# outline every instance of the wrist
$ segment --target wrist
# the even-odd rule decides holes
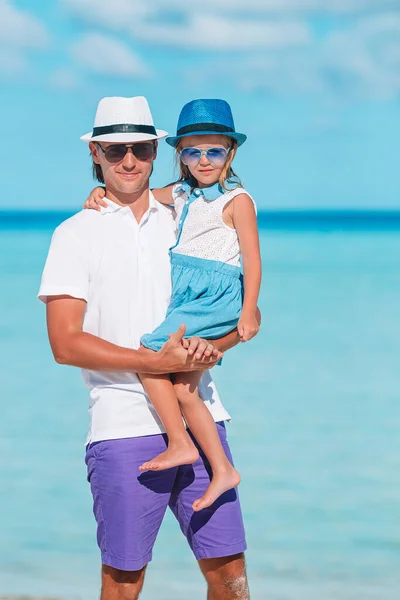
[[[159,373],[158,365],[159,359],[157,355],[158,353],[141,346],[136,352],[136,363],[138,363],[138,368],[134,371],[141,373],[155,374]]]
[[[242,315],[244,314],[250,316],[252,316],[256,314],[257,308],[256,306],[249,306],[243,305],[242,311]]]

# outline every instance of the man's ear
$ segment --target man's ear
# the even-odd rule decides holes
[[[155,140],[154,143],[154,149],[153,160],[155,160],[157,156],[158,144],[158,140]]]
[[[98,156],[99,151],[98,147],[94,142],[90,142],[89,144],[89,148],[92,156],[93,161],[97,164],[101,164],[100,163]]]

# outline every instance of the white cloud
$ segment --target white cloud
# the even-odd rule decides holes
[[[265,11],[300,13],[324,14],[328,13],[335,14],[358,14],[367,11],[380,11],[389,8],[398,8],[398,0],[248,0],[245,6],[259,5],[263,5]],[[236,5],[235,0],[232,0],[231,7]],[[223,4],[229,0],[222,0]]]
[[[73,14],[85,21],[91,24],[101,25],[111,29],[126,28],[147,16],[153,14],[154,10],[152,9],[141,0],[61,0],[62,5]]]
[[[233,18],[226,15],[226,10],[220,11],[220,1],[211,3],[212,11],[204,10],[204,6],[199,7],[197,3],[167,2],[156,0],[147,4],[140,0],[62,0],[63,6],[78,17],[89,23],[103,26],[107,29],[126,31],[136,40],[156,45],[175,47],[187,46],[189,40],[191,48],[207,51],[207,44],[211,44],[214,48],[230,50],[237,48],[292,46],[303,43],[308,39],[308,29],[302,22],[294,21],[243,19]],[[173,19],[165,20],[165,16],[172,15],[184,17],[177,22]],[[239,8],[243,8],[243,3],[236,3]],[[256,3],[262,8],[262,3]]]
[[[125,44],[112,37],[94,32],[85,34],[82,38],[71,47],[71,54],[81,66],[95,73],[125,78],[140,77],[145,77],[148,73],[148,69],[137,55]]]
[[[92,23],[102,24],[110,27],[121,26],[125,27],[129,23],[133,24],[144,17],[155,16],[163,12],[167,14],[173,12],[177,14],[184,15],[197,13],[203,15],[210,11],[218,13],[222,16],[232,13],[248,14],[255,13],[267,15],[284,16],[288,14],[359,14],[399,8],[399,0],[237,0],[202,0],[201,5],[196,2],[182,2],[182,0],[154,0],[146,4],[141,0],[61,0],[64,6],[78,16]]]
[[[41,50],[46,48],[49,43],[49,35],[43,24],[35,17],[28,12],[18,9],[9,0],[0,0],[0,73],[12,76],[20,75],[28,68],[28,62],[26,53],[28,49],[36,49]]]
[[[0,0],[0,45],[22,48],[45,48],[49,42],[49,36],[45,27],[39,20],[28,12],[18,9],[12,5],[12,3],[6,0]]]
[[[132,28],[132,32],[135,38],[141,41],[173,47],[187,47],[205,52],[218,50],[228,52],[236,49],[269,48],[289,47],[307,44],[310,40],[309,30],[305,24],[297,21],[287,21],[283,22],[263,20],[262,21],[231,19],[214,15],[202,15],[196,14],[189,18],[187,24],[172,26],[157,25],[148,23],[139,28]]]
[[[27,63],[25,58],[22,53],[17,51],[7,52],[3,52],[0,47],[0,73],[7,75],[13,76],[18,75],[26,69]]]
[[[348,88],[353,88],[354,93],[376,97],[386,98],[396,96],[400,91],[400,14],[384,14],[359,20],[351,31],[334,32],[327,38],[324,50],[324,63],[322,67],[322,72],[337,78],[341,77],[344,85]]]
[[[51,85],[56,88],[62,90],[72,90],[76,89],[82,85],[82,81],[80,79],[78,75],[73,69],[67,67],[65,68],[59,68],[51,75],[50,80]]]
[[[383,10],[399,9],[399,0],[244,0],[202,0],[201,7],[195,2],[183,2],[179,0],[153,0],[152,5],[153,10],[161,10],[168,11],[173,10],[188,13],[209,11],[218,12],[222,15],[235,12],[247,15],[253,13],[269,15],[287,16],[288,14],[299,15],[350,14],[356,15],[368,12],[379,12]]]
[[[140,0],[61,0],[66,8],[81,19],[128,34],[137,42],[153,47],[157,45],[166,48],[187,48],[198,51],[203,59],[210,55],[210,63],[205,65],[203,75],[197,70],[186,75],[191,79],[219,77],[221,73],[230,73],[230,80],[245,90],[264,89],[280,94],[300,93],[347,97],[394,98],[400,91],[400,14],[389,10],[400,8],[400,0],[202,0],[201,4],[176,0],[155,0],[145,3]],[[100,66],[105,55],[89,53],[92,58],[82,57],[91,69],[98,70],[104,67],[109,73],[123,70],[123,60],[112,60],[112,64]],[[311,17],[342,15],[350,18],[328,21],[333,27],[316,35]],[[136,71],[136,67],[128,62],[127,71]],[[231,54],[237,50],[235,58]]]
[[[400,92],[400,15],[388,14],[374,17],[368,17],[358,20],[353,27],[331,33],[321,39],[314,39],[312,43],[301,48],[259,53],[250,53],[233,64],[225,60],[213,65],[215,78],[221,72],[225,72],[241,88],[247,90],[261,89],[284,95],[293,93],[326,95],[330,97],[345,98],[367,97],[384,99],[395,98]],[[203,78],[211,78],[211,65],[205,65]]]

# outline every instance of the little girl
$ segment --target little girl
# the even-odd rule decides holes
[[[158,352],[168,339],[169,334],[185,323],[187,337],[197,336],[210,340],[222,337],[237,327],[242,342],[248,341],[259,331],[259,325],[256,314],[261,277],[261,264],[255,205],[232,169],[232,162],[238,147],[246,140],[246,136],[236,132],[230,107],[224,100],[200,100],[190,102],[184,106],[179,117],[176,137],[168,137],[165,141],[175,148],[180,167],[179,182],[153,191],[156,200],[164,204],[173,205],[176,213],[178,234],[176,243],[170,250],[172,273],[172,294],[166,318],[154,331],[143,336],[140,343],[148,348]],[[141,470],[158,470],[195,462],[200,456],[182,421],[182,413],[189,428],[211,465],[212,479],[204,496],[194,502],[193,509],[197,511],[209,506],[223,493],[239,484],[240,477],[225,455],[212,416],[197,393],[201,372],[157,376],[141,374],[140,378],[153,404],[163,423],[168,436],[168,447],[166,451],[140,467]],[[105,206],[103,188],[95,188],[84,205],[87,209]],[[243,270],[244,293],[242,283],[241,266]]]

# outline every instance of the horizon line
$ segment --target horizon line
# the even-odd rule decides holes
[[[264,209],[258,211],[258,221],[260,228],[265,230],[314,231],[400,231],[400,209],[387,208],[383,209],[365,208],[286,208],[282,209]],[[0,230],[47,230],[56,228],[61,222],[79,212],[68,209],[13,209],[0,209]]]
[[[325,207],[311,207],[305,206],[295,207],[290,206],[288,207],[279,207],[263,208],[258,210],[259,213],[280,213],[295,212],[304,213],[302,212],[345,213],[351,212],[358,213],[400,213],[400,208],[395,208],[391,206],[380,208],[367,206],[363,207],[352,206],[348,207],[335,207],[331,206]],[[24,207],[20,208],[0,207],[0,215],[8,213],[12,214],[31,213],[71,214],[72,215],[79,212],[83,209],[81,208],[75,211],[71,208],[65,207],[58,208],[44,207],[38,207],[34,208]]]
[[[337,209],[327,208],[285,208],[283,209],[265,209],[258,212],[257,218],[260,230],[279,231],[313,231],[317,232],[344,231],[387,231],[400,231],[400,209],[344,208]],[[53,230],[64,221],[81,211],[37,209],[19,209],[15,210],[5,209],[0,209],[0,231],[38,231]]]

